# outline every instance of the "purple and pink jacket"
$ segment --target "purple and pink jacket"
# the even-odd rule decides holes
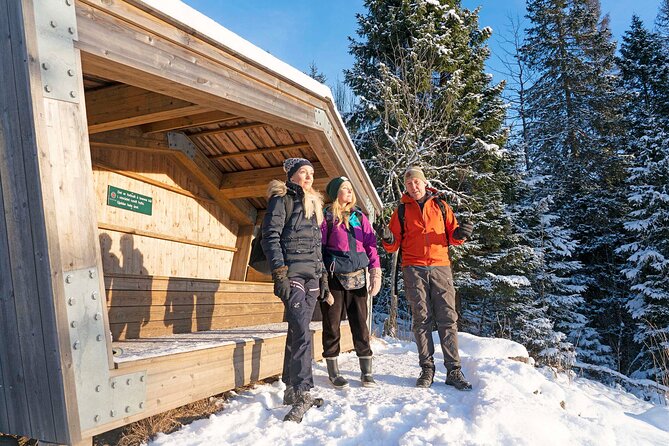
[[[368,219],[359,209],[355,209],[349,216],[349,231],[344,224],[339,225],[334,222],[332,213],[328,207],[325,211],[325,217],[321,225],[323,260],[327,271],[331,273],[335,272],[348,273],[367,267],[372,268],[380,268],[380,262],[377,250],[376,235]],[[332,229],[328,235],[328,225]]]

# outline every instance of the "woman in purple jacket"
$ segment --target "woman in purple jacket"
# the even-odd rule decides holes
[[[345,177],[336,177],[327,184],[326,191],[333,203],[325,209],[325,217],[321,225],[322,237],[323,260],[328,273],[329,287],[334,299],[332,306],[321,302],[323,318],[323,355],[326,360],[329,378],[335,388],[348,388],[348,381],[340,374],[337,360],[340,350],[340,323],[345,313],[348,317],[354,345],[360,364],[362,385],[366,387],[376,387],[372,374],[372,353],[367,323],[368,305],[367,307],[368,294],[374,296],[379,292],[381,284],[381,273],[375,233],[368,219],[356,206],[356,198],[349,180]],[[365,268],[369,268],[369,285],[367,285]]]

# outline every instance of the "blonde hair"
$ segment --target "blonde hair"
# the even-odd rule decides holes
[[[348,217],[352,210],[356,206],[357,200],[355,193],[350,182],[345,180],[340,186],[340,188],[346,184],[348,184],[351,188],[352,195],[352,199],[350,203],[345,204],[344,206],[340,205],[338,199],[334,200],[331,206],[331,210],[333,215],[333,220],[337,225],[344,224],[347,230],[349,229],[349,221]]]
[[[323,200],[322,196],[319,192],[312,188],[304,191],[304,197],[303,201],[304,211],[305,217],[308,219],[315,214],[318,225],[320,225],[324,219],[323,210]]]

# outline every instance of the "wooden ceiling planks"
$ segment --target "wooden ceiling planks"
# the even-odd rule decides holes
[[[88,128],[89,134],[124,128],[170,119],[191,115],[199,112],[210,111],[204,107],[189,102],[128,85],[115,85],[110,87],[98,89],[85,93]]]

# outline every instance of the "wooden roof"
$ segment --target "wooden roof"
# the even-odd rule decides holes
[[[271,178],[285,178],[281,163],[287,157],[305,157],[314,163],[317,189],[323,190],[329,178],[345,174],[351,179],[363,207],[372,214],[381,209],[381,204],[330,98],[322,96],[219,44],[135,0],[112,2],[82,0],[76,4],[80,40],[76,43],[81,51],[89,131],[92,146],[145,150],[175,154],[191,165],[194,175],[203,180],[208,191],[236,220],[246,223],[255,220],[254,211],[266,208],[265,190]],[[168,139],[175,134],[185,135],[176,146]]]

